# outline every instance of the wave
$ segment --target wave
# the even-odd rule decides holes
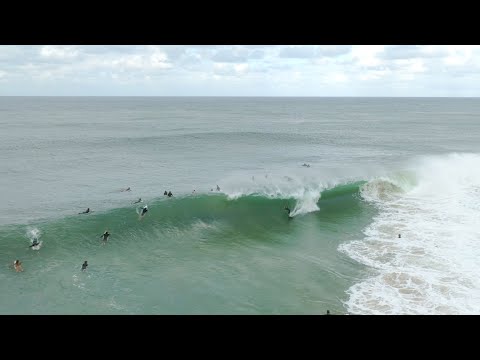
[[[31,240],[45,235],[52,246],[68,247],[70,242],[74,243],[99,239],[101,234],[107,229],[114,236],[120,235],[125,238],[131,236],[138,237],[140,231],[142,237],[151,238],[158,237],[159,233],[178,234],[179,237],[186,232],[200,233],[205,232],[215,232],[221,229],[225,231],[244,232],[252,228],[265,234],[286,231],[289,222],[284,207],[287,203],[292,210],[290,215],[294,217],[319,211],[322,201],[329,202],[344,201],[345,195],[350,196],[348,201],[360,201],[349,195],[358,194],[362,182],[353,182],[335,186],[321,190],[323,186],[311,187],[301,187],[289,192],[274,192],[257,190],[253,192],[235,192],[235,196],[227,192],[213,192],[204,194],[188,195],[169,198],[163,197],[148,201],[149,211],[139,222],[138,205],[130,204],[126,207],[116,208],[105,211],[96,211],[88,216],[74,215],[56,220],[44,221],[28,227],[26,236]],[[14,225],[1,228],[0,234],[13,242],[17,237],[18,231],[25,225]],[[0,243],[4,246],[9,241]]]

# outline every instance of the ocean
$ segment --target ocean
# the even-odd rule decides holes
[[[480,314],[480,232],[477,226],[480,214],[480,100],[475,98],[376,98],[162,97],[0,97],[0,314],[325,314],[328,309],[331,314]],[[19,258],[25,271],[16,273],[12,265]],[[111,234],[105,244],[100,237],[105,230]],[[140,209],[147,204],[149,211],[141,218]],[[83,261],[88,261],[87,271],[81,271]],[[42,246],[30,247],[35,238]],[[79,215],[89,207],[92,212]]]

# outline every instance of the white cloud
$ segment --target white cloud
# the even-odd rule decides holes
[[[101,94],[153,95],[202,95],[211,80],[215,78],[215,86],[208,86],[209,95],[241,94],[260,95],[327,95],[392,96],[407,93],[414,88],[417,95],[480,95],[480,88],[477,84],[480,71],[480,47],[463,45],[444,46],[436,45],[386,45],[365,45],[343,46],[323,45],[277,46],[273,45],[205,46],[172,45],[98,46],[48,46],[0,46],[0,80],[10,86],[0,86],[0,95],[13,95],[32,94],[33,90],[43,95],[42,89],[50,89],[53,95],[83,94],[87,95]]]
[[[327,57],[334,57],[350,53],[352,46],[348,45],[341,45],[337,46],[331,45],[324,45],[318,47],[318,51],[319,55]]]
[[[349,80],[348,76],[344,73],[340,72],[333,72],[328,74],[327,73],[326,80],[327,82],[332,84],[345,83],[349,81]]]
[[[385,46],[381,45],[356,45],[352,47],[352,56],[355,61],[361,66],[370,67],[380,66],[383,62],[379,56],[384,50]]]
[[[230,63],[214,63],[213,67],[214,73],[214,75],[219,76],[236,76],[245,74],[247,72],[249,67],[247,63],[232,64]]]
[[[445,65],[461,66],[467,64],[472,58],[474,51],[478,46],[455,45],[447,47],[448,55],[444,60]]]
[[[382,70],[371,70],[364,72],[359,75],[359,79],[363,81],[377,80],[387,76],[391,74],[391,71],[388,69],[384,69]]]
[[[233,63],[238,62],[242,62],[247,60],[246,56],[244,54],[240,54],[237,52],[231,50],[225,49],[215,53],[215,54],[212,58],[213,61],[218,62],[231,62]]]
[[[327,45],[318,46],[308,45],[295,45],[291,46],[281,47],[279,53],[279,58],[291,58],[306,59],[313,58],[330,57],[334,57],[342,55],[347,54],[351,51],[351,46],[347,46],[343,45],[339,46]]]
[[[422,52],[422,47],[415,45],[395,45],[391,46],[386,46],[381,54],[382,59],[407,59],[419,57],[424,56]]]
[[[40,51],[40,55],[45,58],[62,60],[67,59],[73,59],[79,55],[78,49],[73,46],[53,46],[49,45],[41,47]]]
[[[397,68],[398,70],[407,72],[412,73],[418,73],[425,72],[426,68],[424,64],[424,60],[420,59],[401,59],[399,60],[394,60],[393,63]]]
[[[85,61],[77,65],[77,67],[83,70],[92,71],[102,69],[114,69],[119,72],[134,71],[150,71],[168,69],[172,68],[173,64],[169,62],[166,54],[156,49],[154,52],[141,54],[132,54],[117,56],[91,56]]]
[[[294,46],[289,46],[281,48],[279,52],[279,57],[282,58],[312,58],[317,57],[317,51],[316,47],[312,46],[296,45]]]
[[[242,64],[236,64],[234,65],[234,69],[238,74],[245,73],[248,69],[248,64],[244,63]]]

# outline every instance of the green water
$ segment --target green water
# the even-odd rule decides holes
[[[408,223],[390,208],[365,200],[360,189],[367,184],[368,191],[401,197],[406,188],[424,184],[422,168],[415,168],[410,179],[404,171],[421,156],[439,156],[444,162],[437,168],[456,175],[476,168],[476,158],[455,169],[461,161],[444,157],[451,153],[478,152],[480,103],[473,99],[162,98],[0,98],[0,154],[2,199],[0,206],[0,314],[324,314],[328,308],[332,313],[369,313],[368,305],[354,297],[365,290],[356,287],[374,277],[383,266],[366,266],[369,252],[339,251],[340,246],[365,239],[384,240],[370,229],[390,210],[392,223],[384,226],[387,243],[400,227],[408,240]],[[430,228],[430,219],[448,221],[454,212],[430,215],[416,198],[404,208],[417,213],[423,221],[414,229],[417,235]],[[451,249],[429,250],[429,232],[414,245],[441,262]],[[32,229],[40,232],[41,249],[37,251],[30,249]],[[139,220],[138,206],[132,203],[140,197],[150,211]],[[16,258],[23,263],[24,272],[16,273],[11,266]],[[415,268],[398,263],[415,282]],[[107,229],[112,235],[104,246],[99,236]],[[385,292],[385,300],[394,303],[399,295]],[[283,209],[287,203],[294,215],[291,220]],[[432,194],[424,204],[438,205]],[[475,173],[464,176],[476,186]],[[385,183],[374,181],[386,176],[395,179]],[[80,270],[85,259],[90,263],[86,272]],[[412,308],[399,306],[395,312],[407,312]],[[94,213],[77,215],[89,206]],[[413,251],[406,244],[397,253]],[[165,190],[174,192],[172,198],[162,196]],[[457,187],[445,181],[447,190]],[[472,199],[472,191],[460,199]],[[467,203],[473,215],[476,207]],[[358,306],[347,305],[352,298]],[[384,251],[391,259],[395,252]],[[438,209],[446,208],[439,199]],[[432,169],[433,179],[440,172]],[[131,186],[131,192],[119,190]],[[384,311],[381,304],[374,311]],[[468,239],[476,239],[468,231]]]

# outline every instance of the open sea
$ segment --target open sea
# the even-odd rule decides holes
[[[0,97],[0,314],[325,314],[328,309],[333,314],[480,314],[480,98],[374,98],[94,97]],[[19,258],[25,271],[16,273],[12,265]],[[100,237],[106,230],[111,234],[105,244]],[[139,214],[145,204],[149,210],[142,218]],[[88,261],[87,271],[81,271],[83,261]],[[36,238],[40,247],[29,247]],[[79,215],[89,207],[92,212]]]

